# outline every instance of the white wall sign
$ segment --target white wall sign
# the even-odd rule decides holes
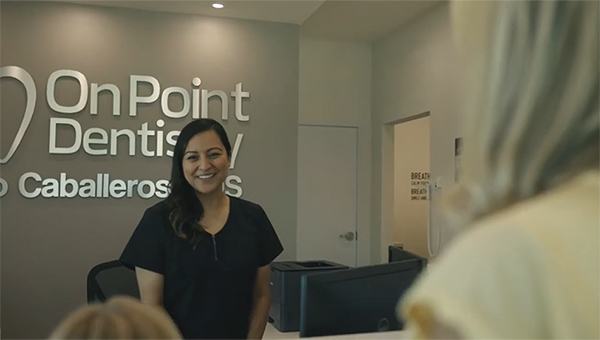
[[[82,126],[79,121],[68,116],[83,111],[89,101],[89,115],[98,115],[98,97],[100,92],[109,92],[112,96],[112,116],[120,116],[122,111],[120,104],[121,90],[114,84],[89,83],[87,77],[79,71],[62,69],[52,72],[46,83],[46,100],[51,110],[64,116],[49,118],[49,130],[48,153],[52,155],[62,155],[83,152],[91,156],[115,156],[121,153],[126,153],[130,156],[158,157],[173,156],[173,152],[170,148],[175,146],[180,130],[165,131],[166,122],[163,118],[152,122],[142,122],[137,130],[88,126]],[[233,91],[228,94],[224,91],[201,89],[202,80],[197,77],[192,78],[190,91],[183,87],[167,87],[161,91],[160,82],[155,77],[147,75],[130,75],[128,116],[136,118],[138,105],[155,103],[160,99],[161,113],[168,119],[196,118],[208,118],[208,102],[212,98],[221,100],[221,120],[228,120],[230,115],[228,105],[230,95],[233,99],[234,109],[232,114],[237,121],[250,121],[250,115],[242,110],[243,100],[250,97],[250,92],[244,91],[242,82],[236,83]],[[144,179],[114,179],[107,173],[96,174],[93,178],[74,179],[66,173],[44,177],[35,170],[24,172],[19,178],[18,191],[25,198],[130,198],[135,196],[143,198],[159,197],[164,199],[168,194],[168,180],[162,179],[155,181]],[[2,66],[0,70],[0,78],[12,78],[18,81],[24,86],[27,100],[19,128],[6,155],[0,155],[0,164],[7,164],[18,149],[32,121],[37,98],[35,81],[25,69],[17,66]],[[79,97],[75,105],[64,105],[57,101],[56,84],[67,79],[75,80],[79,87]],[[224,184],[224,189],[228,194],[238,197],[242,195],[242,179],[235,175],[229,175]],[[244,133],[237,133],[233,144],[230,169],[234,169],[236,160],[244,137]],[[183,104],[180,110],[172,111],[168,100],[174,96],[181,97]],[[58,145],[59,131],[69,131],[69,136],[75,136],[65,145]],[[0,198],[9,193],[9,183],[0,177]],[[139,95],[138,88],[142,85],[149,85],[152,92],[148,95]],[[118,140],[127,140],[127,147],[120,150],[118,146]]]

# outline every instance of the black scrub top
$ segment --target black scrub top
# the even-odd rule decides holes
[[[170,226],[168,209],[164,201],[147,209],[120,257],[121,262],[130,268],[139,267],[164,275],[163,304],[185,338],[246,338],[248,330],[256,272],[258,268],[268,264],[282,252],[283,248],[264,210],[258,205],[242,199],[230,197],[230,212],[224,227],[215,236],[203,231],[198,244],[194,247],[189,241],[177,237]]]

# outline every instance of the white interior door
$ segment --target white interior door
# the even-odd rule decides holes
[[[299,129],[298,138],[298,213],[297,256],[298,260],[327,260],[351,266],[356,266],[357,230],[357,189],[357,147],[358,137],[357,128],[301,125]]]

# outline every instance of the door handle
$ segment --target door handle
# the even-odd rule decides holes
[[[344,239],[348,241],[353,241],[355,238],[355,233],[353,232],[347,232],[342,234],[341,235],[340,233],[339,238]]]

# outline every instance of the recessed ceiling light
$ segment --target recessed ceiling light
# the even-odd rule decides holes
[[[224,8],[224,5],[221,3],[212,3],[212,5],[211,6],[216,9],[220,9]]]

